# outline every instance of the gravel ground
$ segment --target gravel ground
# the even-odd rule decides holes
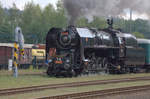
[[[124,94],[123,96],[123,94],[114,96],[110,96],[98,98],[95,99],[150,99],[150,90],[148,91],[140,92],[128,94]]]

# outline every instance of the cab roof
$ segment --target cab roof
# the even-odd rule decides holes
[[[141,44],[150,44],[150,39],[137,39],[138,43]]]

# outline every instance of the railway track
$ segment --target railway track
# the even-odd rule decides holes
[[[143,86],[138,86],[128,87],[122,88],[108,89],[106,90],[92,91],[79,93],[69,94],[57,96],[46,97],[38,98],[36,99],[91,99],[98,98],[96,99],[102,98],[102,99],[106,96],[116,95],[127,94],[129,93],[130,94],[132,93],[145,91],[150,90],[150,85],[145,85]]]
[[[77,82],[70,83],[58,84],[53,84],[45,85],[37,86],[25,87],[19,88],[5,89],[1,89],[0,92],[0,96],[11,95],[13,94],[14,96],[14,94],[25,93],[33,91],[40,91],[48,89],[55,89],[60,88],[75,87],[83,86],[96,85],[109,84],[118,83],[127,82],[142,81],[150,80],[150,77],[137,77],[135,78],[124,78],[120,79],[104,80],[97,80],[93,81]]]

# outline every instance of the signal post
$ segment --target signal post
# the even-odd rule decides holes
[[[14,47],[14,61],[13,63],[14,67],[14,77],[18,77],[18,45],[16,41],[15,40]]]
[[[14,49],[14,58],[13,62],[14,70],[14,77],[18,77],[18,61],[19,63],[18,57],[19,55],[17,54],[21,53],[21,56],[25,57],[24,56],[24,37],[22,33],[22,31],[20,27],[16,27],[15,32],[15,36]],[[19,49],[18,47],[19,45]],[[19,50],[20,48],[20,52]]]

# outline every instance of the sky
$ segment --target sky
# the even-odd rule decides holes
[[[17,7],[18,8],[22,10],[24,9],[24,5],[27,3],[32,1],[36,4],[38,4],[43,8],[48,4],[50,3],[54,5],[56,8],[56,4],[58,0],[0,0],[1,3],[3,7],[8,8],[12,7],[12,4],[15,3]]]
[[[140,14],[134,11],[132,11],[132,20],[135,20],[139,18],[141,19],[145,19],[148,20],[148,16],[145,14]],[[128,9],[125,11],[126,15],[122,16],[123,18],[129,20],[130,18],[130,9]]]

